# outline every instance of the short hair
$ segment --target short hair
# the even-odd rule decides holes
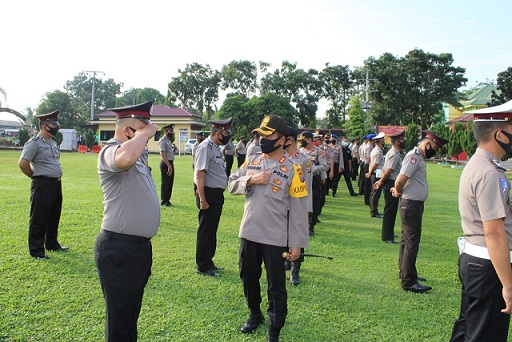
[[[475,121],[473,124],[473,134],[477,142],[477,144],[481,142],[488,142],[492,138],[492,134],[494,130],[501,129],[505,129],[509,123],[502,121]]]

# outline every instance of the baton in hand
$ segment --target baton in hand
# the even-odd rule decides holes
[[[315,254],[301,253],[300,256],[308,257],[312,257],[325,258],[329,260],[333,260],[333,257],[327,256],[317,255]],[[290,253],[286,252],[283,252],[282,255],[282,257],[286,259],[287,258],[290,256]]]

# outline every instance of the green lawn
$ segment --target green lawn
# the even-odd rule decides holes
[[[397,265],[398,246],[385,244],[380,239],[380,219],[371,218],[361,197],[350,197],[342,179],[337,198],[328,198],[319,224],[307,252],[332,256],[334,260],[308,258],[301,269],[302,283],[299,287],[289,286],[289,315],[281,336],[284,341],[444,341],[449,339],[453,322],[458,314],[460,289],[457,273],[457,256],[456,237],[461,234],[457,204],[458,179],[462,170],[433,164],[428,166],[430,193],[424,216],[424,230],[417,266],[420,273],[434,289],[425,295],[405,292],[400,288]],[[102,194],[96,170],[97,154],[62,153],[64,203],[60,227],[60,242],[72,249],[66,253],[50,252],[51,260],[36,260],[29,257],[27,245],[30,181],[16,166],[21,151],[2,151],[0,155],[0,205],[2,212],[0,253],[0,341],[100,341],[104,339],[104,304],[93,258],[93,245],[102,220]],[[152,275],[146,288],[139,324],[139,341],[263,341],[267,335],[268,323],[249,336],[242,335],[238,329],[248,315],[238,271],[238,230],[243,208],[243,197],[227,195],[218,235],[218,246],[215,263],[226,268],[219,279],[195,274],[195,241],[197,225],[197,212],[192,190],[191,156],[184,156],[175,161],[177,171],[171,208],[163,208],[159,234],[153,239],[154,257]],[[158,190],[160,176],[158,155],[149,155]],[[264,290],[262,309],[266,310],[266,286]],[[400,220],[398,214],[396,233],[400,232]],[[382,211],[384,198],[379,202]]]

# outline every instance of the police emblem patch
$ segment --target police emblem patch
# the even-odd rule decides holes
[[[280,170],[284,172],[288,172],[288,168],[287,170],[286,165],[285,167],[284,165],[280,167]]]
[[[501,191],[504,193],[507,190],[508,186],[508,181],[504,178],[500,178]]]
[[[260,162],[256,160],[252,162],[252,165],[258,165],[259,163]]]
[[[277,186],[273,186],[272,188],[272,192],[277,193],[279,189]]]
[[[273,183],[277,185],[281,185],[282,183],[282,181],[276,178],[273,180]]]
[[[418,159],[412,158],[411,159],[411,164],[416,164],[417,160]]]

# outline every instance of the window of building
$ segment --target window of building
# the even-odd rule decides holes
[[[115,131],[113,130],[106,130],[104,131],[100,131],[100,140],[103,141],[107,141],[113,138],[114,136]]]

